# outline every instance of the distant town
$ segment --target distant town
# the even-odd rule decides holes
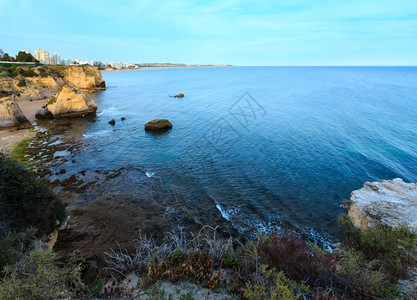
[[[18,55],[14,58],[7,53],[0,49],[0,63],[14,62],[18,62],[31,63],[35,64],[38,63],[46,65],[82,65],[89,64],[87,65],[97,66],[100,70],[111,69],[131,69],[138,68],[137,65],[131,63],[117,62],[112,62],[90,61],[85,60],[81,59],[61,59],[61,55],[55,51],[52,56],[48,50],[43,50],[39,49],[35,50],[33,55],[29,50],[23,50],[19,51]]]
[[[59,65],[86,65],[97,66],[101,70],[110,70],[133,69],[145,68],[172,67],[205,66],[230,66],[228,65],[190,65],[178,63],[136,63],[114,62],[104,62],[91,60],[75,59],[62,59],[60,53],[54,52],[51,56],[49,51],[39,49],[35,50],[33,55],[29,50],[22,50],[14,57],[0,49],[0,63],[30,64]]]

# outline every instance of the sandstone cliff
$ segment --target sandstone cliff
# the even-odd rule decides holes
[[[80,90],[88,91],[105,90],[105,83],[97,67],[85,65],[81,66],[41,66],[32,68],[26,67],[10,67],[1,73],[0,78],[0,95],[5,96],[14,95],[16,101],[46,100],[52,96],[65,85],[70,85]]]
[[[24,115],[14,99],[14,96],[8,97],[0,98],[0,130],[9,129],[9,130],[31,128],[32,126]]]
[[[72,87],[68,86],[65,86],[46,102],[43,108],[51,113],[53,117],[57,118],[62,117],[75,117],[88,115],[96,113],[97,107],[96,103],[89,97],[85,94],[79,91]]]
[[[81,66],[72,66],[65,69],[62,73],[65,84],[71,85],[78,89],[85,90],[105,90],[105,82],[102,78],[101,74],[97,67],[86,65]]]

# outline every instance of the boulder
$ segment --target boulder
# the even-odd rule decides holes
[[[35,117],[37,119],[53,119],[53,116],[51,112],[46,108],[42,107],[41,109],[36,112]]]
[[[108,123],[111,125],[115,125],[115,119],[111,119]]]
[[[32,126],[19,107],[14,98],[14,95],[9,97],[0,98],[0,130],[8,129],[10,130],[17,129],[21,129],[32,128]]]
[[[174,98],[183,98],[184,96],[184,94],[183,93],[179,93],[179,94],[174,96]]]
[[[379,224],[391,226],[406,225],[417,229],[417,184],[411,183],[405,183],[400,177],[392,180],[384,180],[377,182],[366,182],[363,188],[352,192],[350,200],[343,203],[342,207],[348,209],[348,214],[354,226],[364,229],[374,225]]]
[[[83,90],[106,90],[105,82],[102,78],[101,74],[97,67],[94,66],[84,65],[81,66],[72,66],[65,69],[63,73],[64,79],[65,84],[74,86],[75,88]]]
[[[146,131],[153,130],[161,130],[168,129],[172,128],[172,124],[169,120],[165,119],[155,119],[153,120],[152,120],[146,124],[145,125],[145,129]]]
[[[97,107],[96,103],[89,97],[85,94],[78,91],[74,88],[69,86],[64,86],[61,90],[57,92],[54,96],[50,98],[44,106],[44,108],[51,112],[55,118],[60,117],[74,117],[90,115],[96,113]]]

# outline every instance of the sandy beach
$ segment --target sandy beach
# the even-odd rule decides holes
[[[5,130],[0,132],[0,152],[7,152],[11,150],[14,144],[18,143],[18,142],[27,138],[35,136],[36,132],[29,129],[21,130],[9,131]],[[45,100],[38,100],[34,101],[27,101],[17,102],[22,111],[25,115],[28,120],[33,124],[36,120],[35,116],[36,112],[40,109],[45,102]]]
[[[149,69],[159,69],[178,68],[186,68],[205,67],[232,67],[229,65],[188,65],[186,66],[159,66],[145,67],[141,67],[133,69],[132,68],[126,69],[114,69],[116,70],[110,69],[104,70],[100,70],[101,73],[111,72],[130,71],[140,70]]]

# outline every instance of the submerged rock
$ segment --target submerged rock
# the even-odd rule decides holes
[[[9,97],[0,98],[0,130],[9,129],[9,130],[16,129],[21,129],[32,128],[32,126],[19,107],[14,98],[14,95]]]
[[[409,183],[405,183],[400,177],[392,180],[383,180],[379,182],[366,182],[363,188],[352,192],[350,200],[341,205],[348,210],[348,215],[352,221],[353,225],[360,228],[365,229],[375,224],[379,224],[391,226],[405,225],[417,229],[417,184]]]
[[[146,124],[145,125],[145,129],[146,131],[153,130],[159,130],[168,129],[172,128],[172,124],[169,120],[165,119],[155,119],[153,120],[152,120]]]
[[[89,97],[85,94],[78,91],[74,88],[69,86],[64,86],[61,90],[57,92],[54,96],[50,98],[44,106],[44,108],[51,112],[54,117],[72,117],[83,116],[92,114],[96,114],[97,107],[96,103]]]

